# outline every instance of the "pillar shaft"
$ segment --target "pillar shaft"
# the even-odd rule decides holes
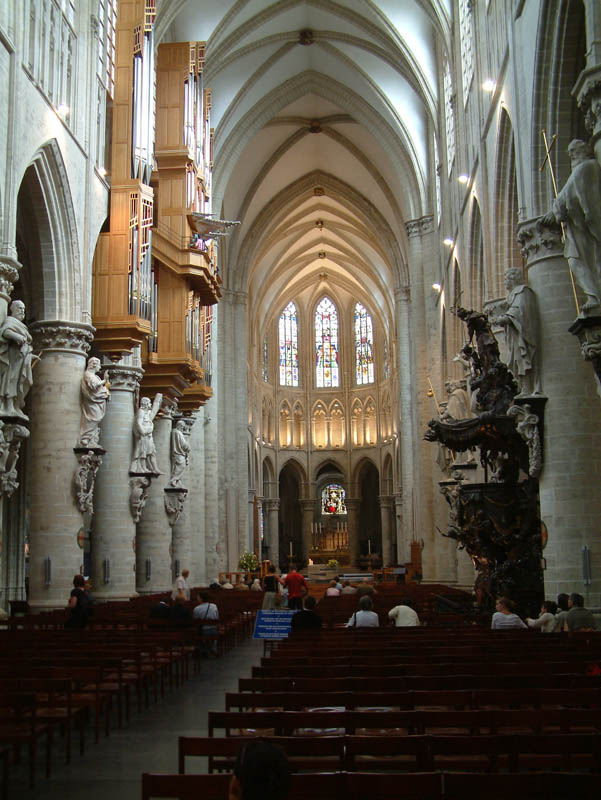
[[[350,564],[358,568],[359,560],[359,511],[360,499],[346,498],[345,502],[347,509],[348,539]]]
[[[157,462],[162,470],[162,474],[153,479],[149,488],[146,502],[136,529],[136,590],[141,594],[167,591],[172,585],[171,567],[171,529],[165,508],[165,496],[164,489],[169,480],[170,442],[172,424],[171,407],[164,404],[154,421],[154,440],[156,451]]]
[[[312,526],[314,519],[315,502],[311,499],[305,499],[300,501],[302,512],[302,557],[306,562],[308,559],[312,544]]]
[[[382,560],[383,566],[390,566],[392,563],[392,542],[395,531],[393,524],[392,503],[393,498],[388,496],[380,496],[380,509],[381,519],[382,541]]]
[[[266,511],[267,532],[266,536],[268,548],[269,559],[276,568],[279,569],[279,539],[278,532],[279,510],[280,503],[279,499],[267,498],[264,502],[264,507]]]
[[[193,520],[190,511],[190,499],[188,495],[183,504],[182,510],[172,528],[172,562],[173,576],[185,569],[191,570],[192,556],[192,532]],[[196,418],[192,415],[181,418],[186,422],[186,434],[189,438]],[[187,489],[190,485],[190,466],[189,461],[183,472],[182,483]],[[190,579],[190,585],[197,584],[198,576],[191,574]],[[179,570],[176,569],[177,561],[179,565]]]
[[[130,504],[131,487],[129,471],[132,457],[133,435],[133,425],[135,413],[134,394],[144,372],[136,366],[115,365],[108,367],[111,395],[101,427],[100,444],[107,451],[96,476],[91,543],[92,578],[95,597],[99,600],[120,600],[127,599],[136,594],[136,526]]]
[[[87,325],[55,321],[38,323],[31,327],[35,352],[42,350],[41,361],[35,366],[33,386],[31,390],[30,573],[30,606],[37,610],[65,607],[72,587],[73,576],[81,571],[83,563],[83,551],[78,544],[78,534],[84,522],[74,499],[73,478],[78,463],[73,450],[78,440],[80,421],[80,381],[84,370],[86,353],[93,338],[93,329]]]
[[[567,264],[562,254],[563,246],[558,229],[544,227],[534,219],[520,226],[519,237],[527,263],[529,284],[537,294],[541,329],[543,391],[548,397],[545,412],[543,469],[539,480],[541,517],[548,529],[548,544],[543,553],[547,567],[545,575],[546,596],[553,596],[557,593],[577,591],[585,595],[585,605],[598,605],[601,600],[601,533],[598,525],[601,514],[601,493],[598,486],[598,477],[601,472],[601,430],[599,426],[599,402],[592,367],[581,358],[577,339],[567,331],[577,314]],[[592,584],[584,586],[582,570],[582,548],[588,544],[592,554]]]

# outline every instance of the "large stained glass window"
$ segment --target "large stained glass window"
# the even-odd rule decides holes
[[[297,309],[294,303],[290,302],[279,317],[279,343],[280,385],[285,386],[297,387],[299,383],[298,342],[298,318]]]
[[[315,313],[315,343],[316,385],[318,388],[339,387],[338,322],[336,308],[331,300],[326,297],[320,301]]]
[[[356,381],[357,385],[369,384],[374,382],[374,358],[373,335],[373,328],[371,316],[360,302],[355,304],[354,315],[355,348],[356,360]]]
[[[321,505],[323,515],[346,515],[347,511],[345,503],[345,491],[343,487],[337,484],[329,484],[322,490]]]

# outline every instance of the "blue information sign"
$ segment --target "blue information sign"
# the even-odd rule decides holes
[[[287,638],[290,632],[291,618],[295,612],[294,610],[258,610],[253,637],[255,639],[263,639],[274,640]]]

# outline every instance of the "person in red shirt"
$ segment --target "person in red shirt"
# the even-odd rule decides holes
[[[283,582],[283,586],[288,588],[288,608],[302,610],[302,588],[304,587],[305,591],[308,591],[308,586],[303,576],[296,571],[296,567],[292,566]]]

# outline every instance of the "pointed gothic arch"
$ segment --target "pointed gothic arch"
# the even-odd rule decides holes
[[[494,260],[491,271],[489,293],[494,297],[502,296],[504,290],[504,271],[512,267],[521,268],[522,260],[517,237],[518,209],[518,197],[515,148],[512,124],[507,110],[503,108],[500,115],[497,145],[497,156],[495,177],[496,217],[496,238]]]

